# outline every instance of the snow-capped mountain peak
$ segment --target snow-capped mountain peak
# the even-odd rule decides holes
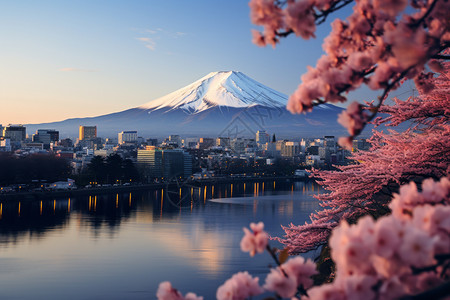
[[[139,108],[149,110],[149,112],[165,108],[170,110],[175,109],[182,109],[186,112],[191,113],[198,113],[213,107],[219,106],[241,108],[259,105],[273,107],[281,107],[286,106],[287,96],[272,89],[252,79],[241,72],[233,71],[220,71],[218,72],[212,72],[200,79],[174,92],[140,106]]]

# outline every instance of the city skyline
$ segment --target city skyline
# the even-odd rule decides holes
[[[295,90],[308,65],[313,65],[322,53],[321,39],[330,29],[329,24],[321,27],[316,39],[304,42],[289,38],[275,49],[258,47],[251,43],[251,29],[258,28],[250,23],[248,3],[240,1],[211,4],[205,1],[172,3],[139,1],[123,2],[116,1],[74,2],[33,1],[19,3],[13,2],[0,2],[0,29],[3,39],[0,76],[2,83],[0,124],[24,124],[60,121],[68,118],[95,116],[114,112],[138,106],[174,91],[214,71],[227,70],[241,71],[276,90],[288,95]],[[368,90],[350,96],[350,100],[362,99]]]

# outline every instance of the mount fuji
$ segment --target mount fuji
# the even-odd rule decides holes
[[[313,111],[305,115],[293,115],[286,110],[287,96],[260,83],[240,72],[232,71],[222,71],[211,73],[189,85],[167,95],[149,102],[140,106],[123,111],[95,117],[69,119],[58,122],[26,125],[28,133],[44,128],[59,129],[61,137],[77,137],[78,125],[97,125],[98,135],[104,137],[116,137],[118,132],[125,130],[137,130],[139,136],[148,137],[165,137],[171,134],[177,134],[188,137],[254,137],[257,130],[263,130],[280,138],[317,137],[325,135],[346,135],[345,129],[337,123],[337,115],[344,109],[330,104],[323,104],[315,107]]]

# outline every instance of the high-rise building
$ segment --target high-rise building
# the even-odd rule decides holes
[[[3,127],[2,136],[6,138],[10,139],[11,142],[17,142],[24,141],[26,138],[26,129],[27,128],[22,125],[14,125],[10,124],[9,126]]]
[[[59,131],[58,131],[51,129],[38,129],[34,135],[33,133],[32,140],[34,142],[42,143],[44,144],[44,148],[48,149],[49,148],[51,143],[59,141]]]
[[[137,131],[123,131],[118,134],[118,144],[131,143],[136,143],[138,138]]]
[[[59,145],[63,147],[69,148],[74,146],[73,141],[69,138],[65,138],[67,139],[63,139],[59,141]]]
[[[169,138],[169,144],[175,147],[175,148],[183,146],[182,145],[182,140],[180,136],[178,135],[170,135]]]
[[[200,138],[198,143],[197,146],[198,149],[203,149],[201,150],[207,149],[213,146],[214,146],[215,140],[211,138]]]
[[[147,145],[150,146],[157,146],[158,142],[158,141],[159,140],[150,138],[146,140]]]
[[[0,138],[0,152],[10,152],[12,148],[11,147],[10,139],[5,138],[1,137]]]
[[[137,152],[137,162],[143,173],[144,177],[151,178],[159,178],[163,177],[162,166],[162,150],[157,148],[153,146],[147,146],[146,149],[139,149]]]
[[[189,177],[192,173],[192,156],[180,149],[167,149],[163,150],[152,146],[147,146],[145,150],[138,150],[137,157],[137,161],[145,177],[150,178],[159,178],[170,179],[176,177]]]
[[[224,147],[225,148],[229,148],[230,146],[230,138],[228,137],[218,137],[216,140],[216,146]]]
[[[333,136],[325,136],[324,139],[324,147],[331,153],[336,153],[337,148],[336,145],[335,137]]]
[[[192,166],[193,164],[192,157],[189,153],[185,152],[183,152],[183,156],[184,172],[183,176],[186,177],[190,176],[192,173]]]
[[[266,133],[266,131],[262,130],[258,131],[257,130],[256,137],[256,143],[260,145],[263,145],[269,142],[270,142],[270,138],[269,134]]]
[[[163,150],[163,177],[167,179],[178,177],[184,177],[184,152],[180,150],[169,149],[167,150]]]
[[[281,156],[286,157],[292,157],[296,156],[300,154],[301,150],[300,144],[298,142],[288,141],[286,141],[283,150],[281,153]]]
[[[79,140],[88,140],[93,139],[97,137],[97,127],[95,126],[79,126]]]

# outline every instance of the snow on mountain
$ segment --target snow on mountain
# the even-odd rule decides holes
[[[211,73],[189,85],[167,95],[137,107],[122,111],[89,118],[77,118],[51,123],[26,125],[28,133],[32,133],[41,128],[49,128],[60,130],[60,137],[76,137],[80,125],[97,125],[99,137],[111,137],[124,130],[137,130],[139,135],[145,137],[164,137],[171,134],[178,134],[191,137],[255,137],[257,130],[265,130],[270,133],[276,133],[277,137],[291,138],[296,137],[314,137],[326,135],[334,135],[339,136],[347,134],[345,129],[337,123],[337,116],[344,109],[330,104],[325,104],[315,107],[313,111],[307,114],[294,115],[286,110],[287,96],[272,89],[252,79],[241,72],[231,71],[223,71]]]
[[[287,96],[272,89],[256,81],[240,72],[230,71],[220,71],[210,73],[204,77],[174,92],[140,106],[138,108],[154,111],[164,108],[177,109],[182,109],[188,113],[198,113],[217,106],[222,106],[238,108],[243,108],[255,105],[261,105],[271,107],[281,107],[286,105]]]

